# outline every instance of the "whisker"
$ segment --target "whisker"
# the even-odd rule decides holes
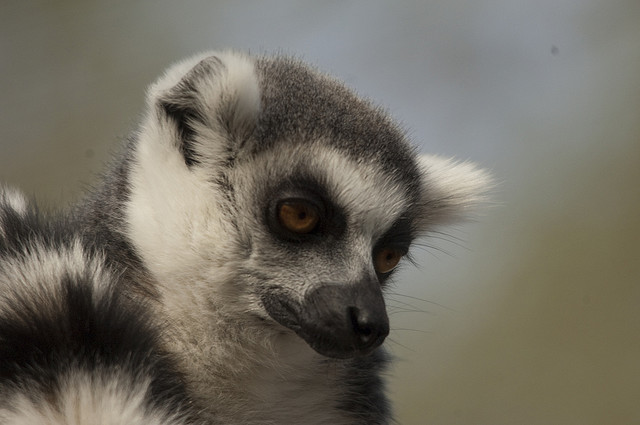
[[[448,251],[441,247],[429,244],[425,242],[418,242],[413,244],[412,248],[417,248],[434,256],[434,258],[439,259],[437,255],[432,251],[436,251],[451,257],[455,257],[452,252]]]
[[[399,300],[392,298],[397,294],[388,294],[391,295],[387,297],[389,300],[394,302],[401,306],[403,306],[410,307],[410,308],[418,310],[418,307],[414,305],[404,301]]]
[[[405,345],[400,343],[396,340],[392,338],[388,337],[387,336],[386,340],[391,343],[409,351],[414,353],[417,351]]]
[[[414,296],[399,293],[395,292],[388,292],[389,295],[396,297],[401,297],[426,303],[437,306],[444,309],[454,312],[456,312],[456,310],[452,308],[436,302],[421,298]],[[403,303],[402,301],[392,299],[393,301],[402,303],[409,306],[414,307],[413,305],[407,303]]]
[[[467,241],[461,237],[454,236],[453,234],[435,230],[431,230],[426,236],[427,237],[435,237],[432,235],[438,235],[439,238],[443,240],[451,241],[455,241],[461,243],[466,243]]]
[[[427,311],[420,310],[414,309],[408,309],[396,308],[398,309],[393,309],[388,312],[389,315],[394,315],[399,313],[403,314],[412,313],[417,313],[430,315],[434,315],[435,313]]]
[[[432,334],[435,332],[431,331],[422,330],[407,328],[391,328],[391,331],[400,331],[413,332],[425,334]]]

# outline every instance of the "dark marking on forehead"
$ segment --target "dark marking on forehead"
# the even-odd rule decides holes
[[[331,146],[343,152],[357,162],[372,160],[380,165],[381,169],[405,187],[410,198],[417,200],[419,196],[420,181],[414,150],[407,142],[403,132],[384,111],[365,100],[361,99],[339,82],[312,69],[299,61],[289,58],[261,58],[256,61],[256,70],[261,88],[261,113],[256,133],[255,153],[286,143],[304,144],[323,139]]]

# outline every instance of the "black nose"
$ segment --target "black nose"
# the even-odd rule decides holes
[[[356,307],[349,307],[347,315],[350,321],[353,341],[354,346],[361,351],[365,351],[371,348],[378,347],[389,333],[389,324],[386,315],[376,314],[369,310]]]
[[[381,289],[376,280],[364,280],[353,284],[335,283],[325,283],[306,294],[302,303],[299,307],[300,313],[296,315],[295,326],[289,326],[313,348],[321,354],[331,357],[344,358],[366,355],[382,344],[389,332],[389,322]]]

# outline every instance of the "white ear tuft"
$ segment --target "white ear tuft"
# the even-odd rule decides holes
[[[467,218],[471,208],[486,200],[486,193],[492,186],[492,180],[489,173],[470,162],[463,162],[431,155],[419,155],[419,163],[422,175],[423,191],[423,222],[420,227],[424,228],[436,224],[446,223]]]

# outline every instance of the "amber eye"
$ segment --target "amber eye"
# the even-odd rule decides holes
[[[400,250],[392,248],[385,248],[378,252],[375,257],[375,268],[377,272],[382,274],[387,273],[393,270],[398,264],[400,260],[403,256],[403,254]]]
[[[319,221],[319,214],[317,209],[311,204],[302,200],[294,200],[290,201],[287,201],[281,204],[278,209],[278,218],[282,226],[289,231],[300,234],[304,234],[312,232],[316,227]]]

